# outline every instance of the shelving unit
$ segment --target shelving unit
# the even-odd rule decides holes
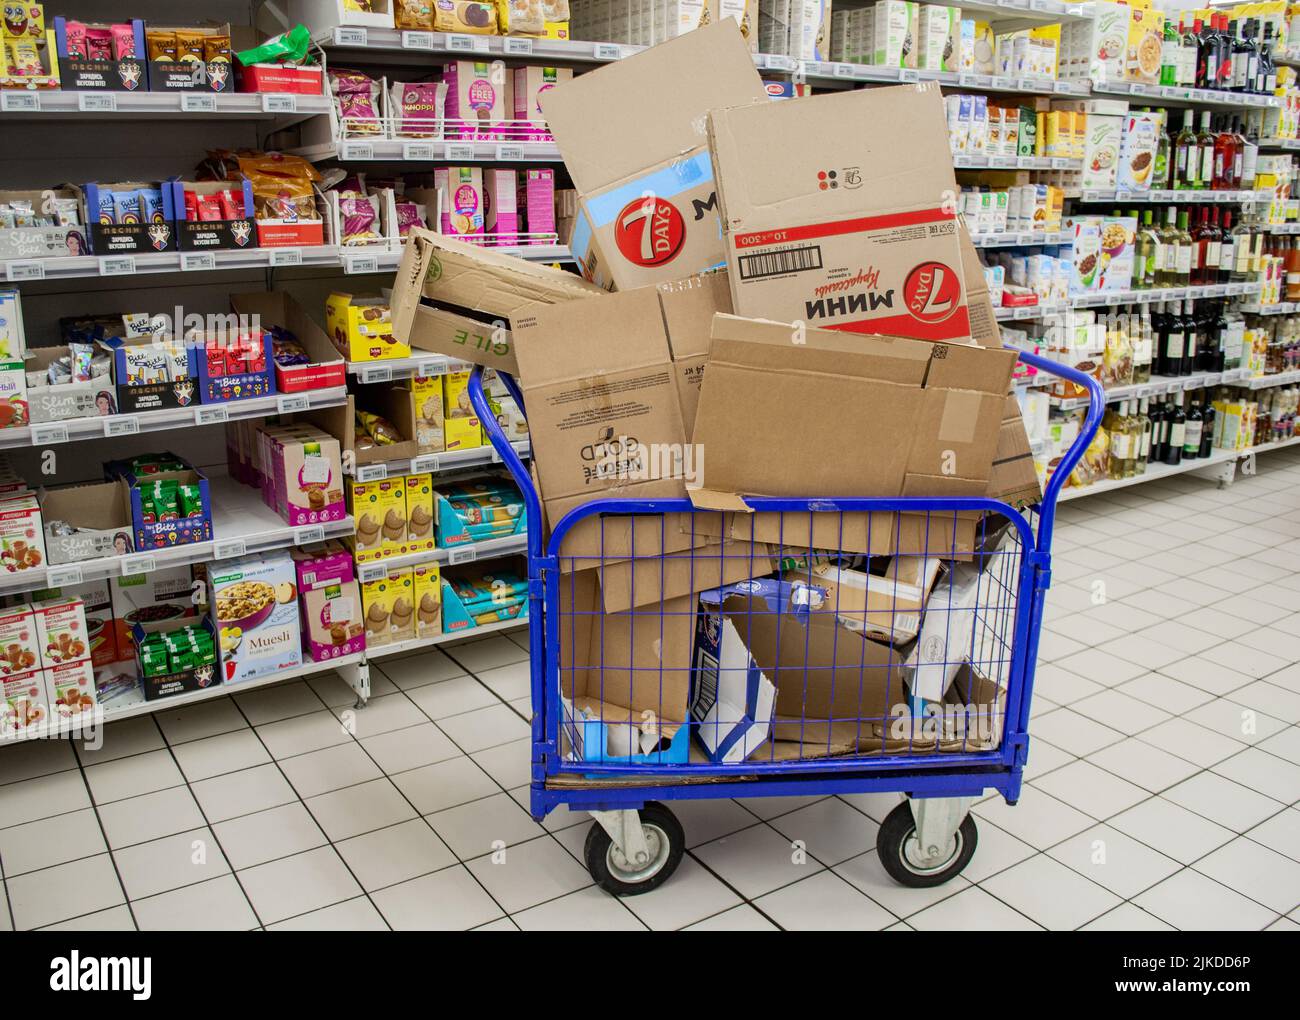
[[[1000,320],[1033,320],[1075,309],[1080,309],[1212,298],[1222,298],[1257,293],[1261,287],[1258,283],[1232,283],[1220,285],[1099,292],[1077,296],[1067,301],[1053,304],[995,308],[995,315]]]
[[[492,446],[488,445],[479,447],[435,453],[424,454],[411,458],[403,458],[355,466],[350,473],[360,481],[377,481],[388,477],[407,474],[432,473],[436,474],[499,463],[501,459]],[[522,459],[527,459],[531,454],[530,441],[524,440],[511,444]]]

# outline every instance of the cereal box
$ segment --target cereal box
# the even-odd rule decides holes
[[[295,566],[288,553],[280,551],[213,564],[209,576],[210,600],[217,629],[222,682],[233,683],[256,678],[299,666],[302,662]]]
[[[1164,13],[1151,8],[1150,0],[1135,0],[1129,6],[1129,20],[1124,75],[1129,80],[1154,84],[1158,84],[1163,52]]]
[[[441,232],[450,235],[480,235],[484,233],[484,217],[485,205],[483,171],[477,167],[439,167],[434,170],[435,187],[440,194],[441,216]]]
[[[122,659],[135,647],[131,632],[134,625],[139,624],[147,630],[153,625],[178,622],[198,615],[198,602],[203,598],[201,586],[196,592],[194,577],[190,565],[161,567],[147,573],[112,578],[109,582],[109,596],[115,634],[115,645]]]

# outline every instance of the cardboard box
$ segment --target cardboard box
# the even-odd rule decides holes
[[[0,564],[7,573],[20,573],[27,570],[44,570],[47,562],[43,537],[42,516],[38,502],[34,495],[20,495],[0,501]]]
[[[129,491],[125,480],[118,478],[111,482],[51,489],[45,493],[42,509],[45,526],[45,544],[50,563],[57,564],[124,555],[133,552],[133,523]],[[57,521],[77,529],[71,534],[61,534],[54,526]]]
[[[148,573],[111,578],[109,582],[109,595],[115,633],[115,645],[123,659],[134,653],[132,630],[137,625],[149,630],[165,625],[174,626],[193,621],[199,612],[198,605],[204,597],[201,586],[197,587],[189,565],[158,568]]]
[[[969,338],[971,330],[956,209],[940,197],[957,193],[942,97],[937,82],[916,85],[851,91],[814,97],[804,103],[771,103],[711,111],[708,120],[734,307],[740,315],[862,332],[942,340]],[[845,124],[872,123],[871,131],[845,131]],[[882,145],[877,139],[905,137],[908,145]]]
[[[930,344],[897,337],[859,337],[828,330],[807,330],[802,343],[791,343],[790,326],[720,315],[714,318],[712,348],[691,443],[710,451],[703,464],[702,487],[689,493],[697,507],[745,511],[738,494],[777,496],[953,496],[982,494],[986,489],[1016,353],[963,345]],[[834,408],[834,413],[823,420],[805,412],[814,407]],[[770,413],[755,415],[736,411],[768,405]],[[779,406],[766,399],[773,391],[783,394]],[[839,455],[832,459],[816,452],[834,447]],[[855,436],[853,444],[836,443],[841,434]]]
[[[326,302],[326,318],[329,334],[336,348],[348,361],[359,362],[410,357],[410,347],[401,337],[403,331],[396,328],[388,301],[378,296],[356,296],[338,292],[330,294]]]
[[[352,557],[339,542],[328,542],[319,547],[298,548],[291,551],[295,566],[301,606],[303,651],[316,663],[364,651],[365,640],[360,591],[354,576]]]
[[[41,670],[0,678],[0,734],[20,733],[41,723],[49,717],[49,701]]]
[[[97,696],[94,667],[91,661],[83,659],[59,664],[42,669],[46,695],[54,717],[61,719],[71,719],[93,711],[97,703]]]
[[[310,362],[304,365],[286,366],[275,363],[276,386],[279,391],[286,393],[342,387],[346,384],[346,363],[328,335],[292,296],[282,291],[237,293],[230,296],[232,311],[260,324],[263,329],[278,326],[292,334],[307,353]]]
[[[0,680],[21,677],[33,672],[39,672],[43,665],[40,653],[40,645],[34,613],[30,605],[24,603],[13,607],[0,610]]]
[[[444,633],[455,633],[512,619],[522,620],[528,617],[529,600],[527,580],[514,571],[490,565],[470,569],[461,569],[442,576],[442,613]]]
[[[0,427],[23,427],[29,424],[30,412],[27,395],[25,366],[23,362],[0,362]]]
[[[711,344],[712,317],[716,313],[730,313],[732,309],[729,281],[724,270],[659,285],[661,310],[670,345],[685,433],[689,437],[693,429],[700,390]]]
[[[559,686],[561,696],[572,709],[560,726],[561,753],[573,760],[601,761],[629,746],[652,747],[650,761],[684,760],[689,740],[688,707],[697,598],[692,595],[625,613],[600,614],[601,595],[594,571],[561,577],[559,630],[560,638]]]
[[[468,387],[470,372],[450,372],[442,376],[443,398],[443,428],[445,449],[449,451],[474,448],[484,445],[481,423],[471,403]]]
[[[1033,454],[1019,403],[1014,395],[1008,395],[992,466],[986,495],[1005,502],[1018,509],[1038,503],[1042,497],[1040,482],[1034,469]]]
[[[234,683],[301,666],[302,655],[295,567],[287,552],[277,551],[246,558],[216,563],[209,568],[209,595],[214,623],[218,629],[218,642],[222,683]]]
[[[564,271],[415,228],[410,232],[395,279],[391,301],[393,335],[408,338],[418,347],[517,374],[509,334],[504,332],[514,317],[525,315],[540,307],[579,298],[602,295],[602,289]],[[482,324],[421,305],[421,296],[503,320],[490,329]]]
[[[90,662],[90,642],[88,638],[84,605],[81,599],[76,597],[61,597],[32,604],[33,617],[43,667],[48,668],[75,662]]]
[[[796,588],[796,596],[814,611],[831,613],[850,631],[865,633],[869,638],[895,645],[903,644],[915,638],[921,628],[921,614],[939,571],[940,561],[937,557],[899,556],[891,559],[882,575],[823,563],[784,571],[782,578]]]
[[[717,595],[712,623],[718,628],[729,621],[750,655],[745,662],[733,642],[728,664],[734,664],[728,698],[712,700],[704,683],[699,684],[692,708],[693,719],[711,719],[712,736],[701,726],[700,737],[720,759],[733,747],[733,760],[785,760],[846,754],[875,745],[875,727],[889,723],[895,706],[907,700],[899,668],[902,659],[891,649],[847,628],[831,613],[810,612],[794,602],[790,585],[766,579],[730,587]],[[769,730],[762,732],[763,716],[757,711],[766,700],[737,696],[738,683],[751,684],[754,666],[774,690]]]
[[[585,278],[609,289],[619,290],[676,279],[723,264],[724,254],[718,231],[714,174],[704,134],[704,114],[711,108],[771,103],[735,20],[725,19],[580,76],[543,94],[540,105],[581,198],[571,247]],[[701,68],[708,68],[707,88],[700,88]]]

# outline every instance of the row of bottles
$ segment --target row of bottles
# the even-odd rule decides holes
[[[1165,23],[1160,74],[1160,84],[1271,95],[1277,85],[1277,67],[1274,57],[1273,25],[1267,22],[1263,25],[1264,35],[1260,40],[1260,19],[1250,18],[1232,20],[1227,13],[1209,13],[1207,17],[1192,17],[1185,11],[1175,25],[1171,15]]]
[[[1212,453],[1216,412],[1206,391],[1193,392],[1185,405],[1186,394],[1180,391],[1153,405],[1149,397],[1125,401],[1108,407],[1102,422],[1109,438],[1108,476],[1115,479],[1132,477],[1145,473],[1148,463],[1178,465],[1184,460],[1208,457]]]
[[[1255,280],[1257,271],[1257,253],[1264,250],[1264,236],[1261,230],[1234,218],[1233,211],[1216,206],[1182,207],[1168,206],[1158,221],[1155,210],[1144,209],[1135,241],[1135,263],[1133,283],[1135,289],[1214,285]],[[1296,286],[1300,287],[1300,267],[1298,262]]]
[[[1297,413],[1300,402],[1300,387],[1278,387],[1260,395],[1256,412],[1253,442],[1257,446],[1293,438],[1297,433]]]
[[[1152,314],[1153,347],[1151,375],[1165,377],[1178,377],[1200,372],[1219,372],[1239,367],[1242,361],[1246,326],[1244,318],[1224,302],[1205,301],[1161,302]]]
[[[1199,132],[1195,129],[1193,109],[1183,110],[1182,126],[1175,136],[1171,116],[1167,120],[1169,130],[1160,137],[1153,169],[1154,177],[1151,186],[1156,189],[1191,190],[1240,190],[1253,188],[1256,182],[1259,148],[1259,141],[1254,124],[1245,128],[1241,117],[1234,115],[1215,116],[1209,111],[1201,111]]]
[[[1300,369],[1300,316],[1293,315],[1279,316],[1267,316],[1247,315],[1245,319],[1247,335],[1252,345],[1251,366],[1255,375],[1273,375]]]

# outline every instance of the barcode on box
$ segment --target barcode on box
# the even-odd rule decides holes
[[[755,279],[823,268],[820,246],[807,246],[774,252],[743,255],[738,257],[741,279]]]

